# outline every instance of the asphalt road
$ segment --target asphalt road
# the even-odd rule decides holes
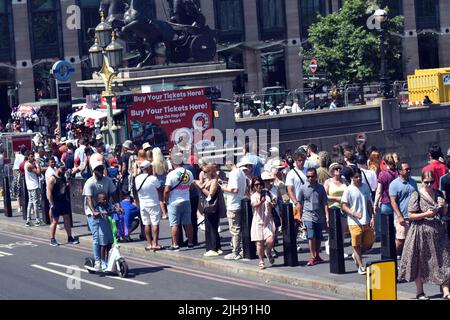
[[[91,250],[78,245],[64,244],[58,247],[51,247],[46,239],[0,231],[0,299],[5,300],[12,299],[81,300],[88,299],[113,300],[117,299],[138,300],[299,300],[324,300],[345,299],[345,297],[333,296],[327,293],[285,285],[261,282],[261,280],[236,277],[232,277],[205,269],[193,268],[159,260],[133,257],[125,257],[130,268],[130,276],[124,280],[118,277],[87,273],[83,266],[85,257],[91,256]]]

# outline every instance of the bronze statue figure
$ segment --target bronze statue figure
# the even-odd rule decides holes
[[[134,43],[140,56],[136,66],[141,67],[151,65],[156,54],[156,47],[162,43],[165,45],[166,57],[166,63],[178,63],[191,61],[196,62],[205,62],[213,60],[216,52],[216,31],[210,29],[206,24],[206,20],[199,8],[198,0],[168,0],[171,8],[171,22],[153,19],[150,15],[151,10],[149,0],[133,0],[129,2],[125,0],[101,0],[100,9],[108,13],[106,21],[111,24],[120,39]]]

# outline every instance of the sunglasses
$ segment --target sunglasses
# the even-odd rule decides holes
[[[408,172],[411,172],[411,168],[406,168],[404,169],[400,169]]]
[[[254,185],[255,187],[260,186],[261,186],[263,185],[259,183]]]
[[[307,176],[308,179],[317,177],[315,176]]]
[[[433,180],[429,181],[423,181],[423,183],[427,185],[431,185],[434,184],[435,181]]]

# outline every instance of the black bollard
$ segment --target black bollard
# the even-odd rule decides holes
[[[396,233],[394,225],[394,219],[392,214],[386,215],[382,214],[381,217],[381,260],[390,259],[394,259],[396,262],[397,253],[396,255],[395,237]]]
[[[334,208],[329,208],[330,227],[329,230],[329,239],[330,261],[330,273],[337,274],[345,274],[345,268],[344,253],[342,232],[341,219],[341,210],[338,208],[332,207]]]
[[[4,215],[7,217],[12,217],[12,210],[10,192],[9,179],[7,175],[5,175],[3,179],[3,190],[4,210]]]
[[[281,208],[281,213],[283,236],[283,241],[284,263],[285,266],[298,266],[297,241],[297,231],[295,225],[294,217],[293,212],[293,205],[289,202],[283,202]]]
[[[49,206],[50,208],[49,202],[47,197],[46,186],[45,180],[41,185],[41,202],[42,216],[44,223],[48,224],[47,225],[51,224],[51,220],[49,214]]]
[[[20,180],[21,181],[20,185],[21,191],[20,190],[21,198],[22,200],[20,205],[22,208],[22,212],[23,220],[27,220],[27,209],[29,200],[28,196],[28,192],[24,175],[21,175]]]
[[[73,220],[72,211],[71,194],[71,178],[69,178],[69,182],[67,187],[66,188],[66,192],[68,203],[69,215],[70,225],[72,229],[73,227]]]
[[[184,242],[184,238],[183,234],[184,230],[183,225],[180,223],[178,226],[178,245],[179,247],[183,247],[185,246]]]
[[[250,199],[244,198],[241,202],[241,225],[242,239],[243,257],[247,259],[257,259],[256,249],[256,243],[251,241],[251,226],[253,217],[253,213]]]

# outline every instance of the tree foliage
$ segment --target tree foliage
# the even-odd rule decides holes
[[[334,85],[349,83],[379,81],[380,63],[380,49],[381,33],[377,30],[368,30],[367,19],[374,13],[374,1],[360,0],[346,0],[341,10],[326,16],[319,16],[318,21],[309,27],[309,37],[305,47],[300,51],[304,61],[305,72],[309,72],[308,67],[311,58],[316,58],[318,62],[318,72],[326,72],[326,78]],[[386,32],[386,57],[388,74],[391,80],[403,78],[402,71],[402,49],[401,38],[390,34],[394,32],[398,34],[402,34],[403,16],[390,17],[382,26],[390,32]],[[384,9],[389,12],[389,8]]]

